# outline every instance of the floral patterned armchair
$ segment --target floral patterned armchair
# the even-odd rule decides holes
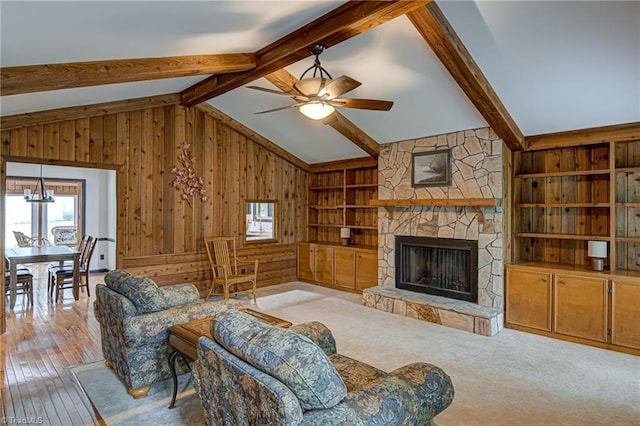
[[[50,229],[54,239],[53,244],[57,246],[60,245],[64,245],[72,247],[76,247],[78,244],[78,231],[76,226],[57,226]]]
[[[212,322],[211,332],[215,340],[202,336],[198,342],[198,359],[192,369],[195,387],[202,401],[205,412],[205,424],[212,425],[422,425],[432,424],[432,419],[451,404],[454,394],[452,381],[440,368],[426,363],[414,363],[387,373],[361,362],[337,353],[333,335],[327,327],[317,322],[305,323],[286,329],[274,328],[232,308],[218,315]]]
[[[130,394],[135,398],[146,397],[152,383],[171,377],[168,360],[170,350],[168,344],[168,330],[170,326],[201,318],[215,315],[227,309],[227,302],[203,302],[196,287],[190,283],[159,287],[150,278],[136,277],[122,270],[114,270],[106,274],[104,280],[106,285],[100,284],[96,286],[95,316],[100,324],[102,349],[105,362],[125,383]],[[181,363],[177,366],[179,374],[188,371],[186,366]]]

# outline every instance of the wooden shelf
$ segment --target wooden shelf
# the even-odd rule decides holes
[[[640,173],[640,167],[627,167],[623,168],[616,168],[615,171],[617,173]]]
[[[439,206],[464,207],[475,207],[479,223],[484,221],[484,216],[480,207],[490,207],[496,205],[496,199],[492,198],[466,198],[464,199],[405,199],[401,200],[397,199],[383,200],[370,200],[370,206],[382,207],[386,209],[391,219],[393,218],[393,207],[428,206],[432,207]]]
[[[494,198],[467,198],[463,199],[406,199],[400,200],[396,199],[386,200],[370,200],[370,206],[387,207],[416,206],[472,206],[476,207],[485,206],[495,206],[496,202]]]
[[[515,205],[518,208],[609,208],[611,203],[520,203]]]
[[[350,242],[355,245],[377,247],[377,228],[378,212],[377,207],[369,204],[371,199],[377,198],[378,185],[377,181],[378,175],[377,160],[369,158],[364,163],[356,161],[325,163],[323,167],[312,172],[309,183],[307,239],[341,244],[339,228],[347,228],[352,229]]]
[[[576,171],[556,172],[532,173],[520,174],[516,174],[515,177],[520,179],[537,178],[554,177],[575,176],[598,175],[610,175],[610,169],[598,169],[596,170],[580,170]]]
[[[333,210],[340,209],[343,207],[341,206],[330,206],[312,205],[307,206],[312,209],[321,210]]]
[[[617,237],[614,239],[618,242],[623,242],[640,243],[640,237]]]
[[[636,208],[640,208],[640,202],[625,202],[623,203],[615,203],[616,207],[627,207]]]
[[[514,233],[515,237],[522,238],[530,238],[551,239],[574,240],[581,240],[606,241],[610,241],[613,239],[608,236],[579,235],[567,234],[541,233]]]
[[[311,205],[307,206],[312,209],[321,210],[333,210],[345,208],[354,209],[375,209],[379,208],[376,206],[368,205],[362,204],[364,205],[337,205],[333,206]]]
[[[328,190],[342,190],[343,188],[343,186],[318,186],[314,187],[310,187],[311,190],[323,191]]]
[[[379,187],[377,183],[372,183],[370,184],[351,184],[344,186],[348,189],[358,189],[375,188]]]

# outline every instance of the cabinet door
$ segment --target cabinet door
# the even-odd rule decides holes
[[[376,286],[378,283],[378,275],[377,252],[373,251],[374,252],[358,252],[356,256],[356,290],[362,290],[369,287]]]
[[[355,286],[355,278],[356,272],[355,267],[356,255],[354,250],[339,248],[334,248],[335,262],[335,285],[353,289]]]
[[[614,280],[612,284],[612,317],[611,330],[612,338],[611,343],[632,348],[640,349],[640,327],[639,323],[640,317],[640,285],[631,283]]]
[[[314,250],[312,245],[307,243],[298,243],[298,276],[300,279],[312,281],[314,278],[314,273],[313,269],[314,263]]]
[[[519,325],[547,331],[551,331],[551,288],[552,282],[550,273],[545,273],[511,269],[507,269],[506,276],[506,322],[510,324]]]
[[[333,284],[334,280],[334,248],[320,245],[315,246],[315,266],[314,270],[315,274],[315,281],[328,284]]]
[[[607,279],[580,277],[556,274],[554,285],[555,290],[554,331],[561,334],[603,342],[607,341]]]

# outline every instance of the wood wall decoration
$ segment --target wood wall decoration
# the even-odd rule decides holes
[[[198,196],[202,202],[206,202],[209,198],[204,187],[204,182],[202,178],[196,174],[195,165],[195,157],[190,150],[190,143],[184,141],[181,148],[181,153],[176,157],[181,167],[174,166],[170,171],[175,176],[171,184],[175,189],[182,190],[181,199],[186,201],[191,207],[191,199]]]

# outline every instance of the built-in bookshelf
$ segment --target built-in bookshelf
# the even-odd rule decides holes
[[[309,220],[308,239],[314,242],[341,243],[340,228],[350,228],[350,244],[365,247],[377,248],[377,207],[370,204],[371,200],[377,199],[378,190],[376,165],[364,166],[354,165],[353,169],[346,164],[335,170],[319,171],[312,175],[309,191]]]
[[[609,243],[608,270],[640,270],[640,140],[625,141],[607,142],[568,147],[520,152],[514,154],[515,180],[515,254],[517,260],[555,263],[578,266],[588,266],[587,241],[605,241]]]

